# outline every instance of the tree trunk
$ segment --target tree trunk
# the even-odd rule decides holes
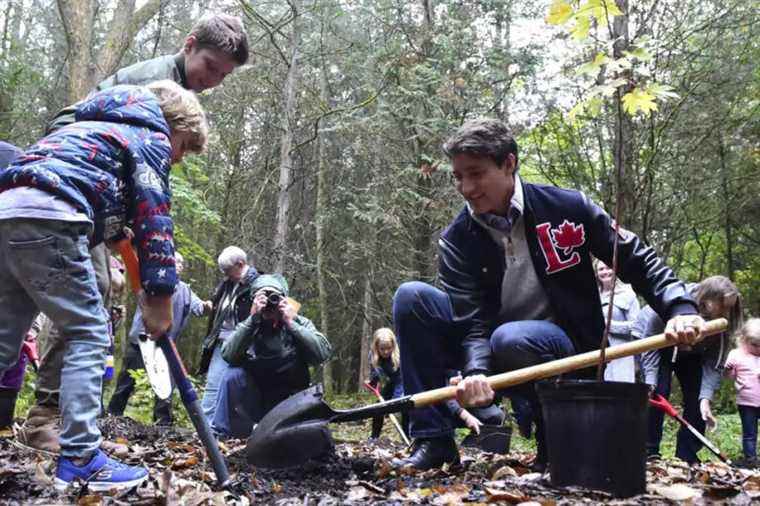
[[[733,241],[734,243],[732,220],[733,202],[731,190],[729,169],[726,163],[726,151],[722,136],[719,136],[719,143],[720,171],[722,191],[723,198],[724,226],[726,250],[726,276],[733,281],[736,268],[735,264],[733,248]]]
[[[316,239],[316,271],[319,296],[320,323],[320,331],[330,339],[329,328],[329,315],[328,292],[326,287],[325,232],[327,218],[329,195],[329,188],[327,184],[327,168],[328,149],[327,134],[324,130],[318,133],[317,144],[318,169],[317,176],[317,188],[315,217]],[[325,392],[330,393],[333,387],[332,366],[332,356],[324,365],[322,373]],[[320,78],[320,99],[323,104],[328,104],[330,98],[328,94],[326,70],[323,66]]]
[[[150,0],[135,12],[135,0],[120,0],[110,24],[105,44],[96,62],[96,82],[112,74],[117,70],[126,51],[138,32],[150,21],[160,8],[162,0]]]
[[[496,42],[503,57],[503,82],[498,85],[498,92],[499,102],[496,109],[497,117],[506,124],[509,124],[509,100],[505,97],[509,91],[511,80],[509,73],[509,67],[512,60],[511,53],[511,42],[512,0],[495,4],[496,13],[495,19]]]
[[[68,75],[67,104],[71,104],[85,97],[100,80],[116,71],[129,45],[136,35],[158,11],[162,0],[150,0],[135,12],[135,0],[119,0],[112,19],[106,29],[107,37],[104,46],[96,57],[92,39],[95,21],[96,4],[95,0],[58,0],[58,6],[68,46]]]
[[[614,165],[616,173],[616,185],[617,215],[615,219],[628,228],[636,228],[633,223],[633,209],[635,185],[631,172],[631,163],[633,159],[633,125],[630,116],[624,112],[622,105],[622,98],[631,88],[630,84],[622,87],[618,87],[616,95],[616,121],[614,147]],[[617,5],[623,13],[623,15],[615,17],[613,23],[613,38],[615,42],[613,46],[613,57],[617,59],[623,57],[629,45],[628,18],[628,0],[616,0]],[[631,83],[631,70],[626,70],[621,75]]]
[[[92,54],[92,37],[95,8],[95,2],[91,0],[58,0],[58,6],[68,46],[68,57],[69,63],[67,97],[67,103],[71,104],[85,97],[94,84],[95,75]]]
[[[362,328],[360,352],[360,363],[357,389],[361,392],[363,388],[363,383],[369,378],[370,368],[370,349],[373,330],[371,314],[371,304],[372,300],[371,281],[372,272],[369,268],[365,280],[363,304],[363,311],[364,315]]]
[[[288,222],[290,207],[290,195],[294,157],[292,150],[296,120],[296,90],[299,65],[299,44],[300,34],[299,22],[300,0],[291,0],[290,5],[294,15],[292,23],[292,30],[290,42],[290,58],[288,71],[283,90],[282,101],[282,116],[281,125],[282,131],[280,149],[280,167],[279,188],[274,245],[274,252],[276,256],[275,268],[276,272],[284,272],[287,254]]]

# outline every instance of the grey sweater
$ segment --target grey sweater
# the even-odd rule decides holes
[[[204,311],[203,301],[197,296],[185,282],[179,281],[172,296],[172,309],[173,315],[172,325],[168,335],[172,340],[176,340],[187,325],[191,314],[195,316],[201,316]],[[128,337],[130,343],[137,345],[138,341],[139,335],[145,331],[140,308],[138,305]]]

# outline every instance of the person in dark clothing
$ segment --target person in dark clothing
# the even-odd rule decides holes
[[[18,156],[23,152],[17,147],[9,143],[0,140],[0,170],[4,169]]]
[[[598,348],[604,324],[591,255],[611,265],[615,238],[615,226],[606,212],[578,191],[526,183],[518,176],[517,145],[505,124],[497,120],[481,119],[467,122],[443,146],[451,161],[456,188],[466,201],[465,207],[439,237],[439,280],[443,290],[415,281],[401,284],[393,299],[393,316],[401,352],[401,369],[406,396],[446,385],[446,368],[461,369],[464,378],[457,386],[457,401],[469,410],[482,421],[495,413],[494,394],[484,375],[526,367]],[[631,232],[619,231],[618,262],[621,280],[629,283],[669,322],[666,331],[670,339],[691,342],[697,338],[703,322],[685,287],[655,253]],[[410,433],[417,439],[411,456],[394,464],[424,469],[458,461],[458,451],[453,436],[456,422],[444,405],[413,410],[410,414]],[[530,404],[535,418],[538,453],[535,468],[543,470],[548,456],[544,440],[540,406],[532,383],[504,391],[517,405]]]
[[[702,315],[707,319],[727,318],[730,330],[694,346],[674,346],[645,353],[642,358],[642,365],[646,383],[658,394],[666,398],[670,397],[673,374],[678,379],[682,393],[682,409],[684,418],[700,432],[704,433],[706,426],[715,427],[716,421],[712,413],[710,403],[720,384],[722,371],[731,346],[731,338],[741,327],[743,313],[740,293],[731,280],[724,276],[711,276],[696,284],[690,284],[688,288],[696,300]],[[675,456],[690,464],[699,463],[698,452],[703,444],[684,427],[680,427],[677,436]],[[661,333],[665,325],[660,317],[649,307],[645,307],[634,322],[632,333],[634,337],[641,338]],[[664,412],[654,409],[649,411],[647,453],[651,457],[658,457],[663,430]]]
[[[221,352],[224,360],[230,364],[221,383],[212,428],[223,437],[247,437],[256,423],[277,404],[291,395],[308,387],[310,380],[309,366],[318,366],[330,357],[331,347],[325,336],[318,331],[310,320],[297,314],[297,303],[288,298],[288,284],[280,274],[264,274],[255,279],[251,287],[254,297],[248,318],[236,326],[233,334],[224,341]]]
[[[249,265],[246,253],[236,246],[229,246],[222,251],[218,258],[218,265],[225,278],[217,287],[212,298],[212,311],[209,318],[207,333],[204,339],[199,374],[206,374],[206,381],[201,406],[209,424],[213,423],[220,384],[229,365],[222,355],[221,345],[231,336],[237,325],[248,317],[253,300],[251,286],[259,274],[253,266]]]
[[[388,328],[379,328],[373,335],[370,360],[371,366],[370,376],[368,382],[374,389],[383,383],[380,393],[384,400],[388,400],[403,396],[403,388],[401,379],[400,360],[400,354],[393,331]],[[385,416],[374,416],[372,420],[371,438],[376,439],[380,436]],[[406,432],[408,431],[406,414],[402,414],[401,427]]]
[[[12,422],[19,390],[20,390],[23,383],[23,379],[27,361],[26,355],[22,354],[14,366],[0,375],[0,428],[5,428],[10,426]],[[6,168],[22,151],[15,146],[6,142],[0,141],[0,171]]]

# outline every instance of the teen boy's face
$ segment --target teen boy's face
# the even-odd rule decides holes
[[[228,75],[237,67],[237,63],[233,58],[219,50],[207,48],[199,48],[196,43],[194,37],[190,36],[186,41],[184,49],[185,59],[185,72],[188,86],[192,91],[199,92],[218,86],[224,79]]]
[[[517,161],[511,153],[501,166],[489,158],[464,154],[458,154],[453,157],[452,162],[454,179],[457,191],[464,197],[476,214],[490,213],[501,215],[507,214],[514,191],[514,173]]]

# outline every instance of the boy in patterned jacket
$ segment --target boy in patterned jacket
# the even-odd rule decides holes
[[[179,162],[186,152],[201,152],[207,141],[207,126],[204,112],[193,94],[171,81],[161,81],[142,87],[121,85],[93,95],[77,107],[76,122],[52,133],[27,150],[0,174],[0,303],[6,310],[0,313],[0,372],[13,364],[18,358],[22,336],[39,310],[43,312],[58,326],[67,344],[61,376],[61,404],[63,425],[60,437],[61,452],[55,481],[56,489],[65,490],[73,481],[85,481],[93,491],[133,487],[148,477],[146,468],[126,466],[108,457],[99,449],[101,437],[95,421],[100,409],[101,382],[109,343],[106,317],[89,251],[91,246],[123,239],[125,225],[132,228],[140,262],[142,293],[138,299],[148,333],[158,335],[171,325],[170,298],[177,282],[174,260],[173,227],[170,212],[169,171],[171,164]]]

